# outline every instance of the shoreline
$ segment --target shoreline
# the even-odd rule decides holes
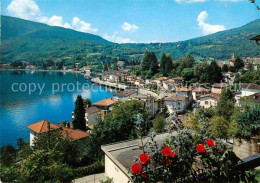
[[[41,69],[37,70],[39,69],[35,70],[21,69],[2,69],[1,67],[0,71],[24,71],[39,72],[63,72],[76,73],[85,74],[80,71],[76,71],[62,70],[43,70]]]

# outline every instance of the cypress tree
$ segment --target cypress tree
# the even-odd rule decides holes
[[[163,53],[160,60],[160,71],[165,77],[167,74],[167,73],[165,69],[166,61],[167,63],[167,58],[165,54]]]
[[[85,131],[86,131],[86,127],[85,114],[85,109],[83,100],[81,96],[82,95],[78,95],[75,103],[74,118],[72,122],[73,122],[73,125],[74,129],[79,129]]]
[[[152,75],[153,75],[159,72],[159,67],[157,58],[154,52],[151,52],[150,55],[150,69],[152,73]]]
[[[149,51],[145,52],[144,58],[143,59],[141,63],[141,68],[144,72],[145,71],[149,70],[150,66],[150,64],[151,52],[147,52]]]
[[[169,74],[173,69],[173,64],[170,54],[167,54],[166,58],[168,59],[166,59],[165,70],[168,76],[168,72]]]

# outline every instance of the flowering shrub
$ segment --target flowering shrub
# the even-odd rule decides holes
[[[156,134],[152,133],[148,138],[149,140],[144,143],[142,139],[142,144],[143,153],[137,158],[135,163],[133,163],[131,170],[132,176],[132,182],[198,182],[237,181],[244,177],[244,172],[233,171],[232,168],[239,163],[240,159],[236,157],[232,150],[229,150],[228,147],[210,135],[207,124],[201,126],[200,133],[196,133],[182,126],[182,124],[176,119],[174,115],[172,115],[167,119],[168,137],[161,142],[155,140]],[[200,119],[203,120],[204,116]],[[177,126],[177,129],[173,128]]]

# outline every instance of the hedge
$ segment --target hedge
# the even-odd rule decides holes
[[[74,173],[75,178],[77,178],[93,174],[100,173],[104,172],[104,162],[102,161],[98,161],[90,165],[84,167],[80,167],[73,170],[73,175]]]

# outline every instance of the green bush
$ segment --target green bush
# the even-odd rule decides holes
[[[104,172],[104,162],[102,161],[98,161],[90,165],[84,167],[80,167],[73,170],[74,177],[76,178],[85,176],[93,174],[100,173]]]

